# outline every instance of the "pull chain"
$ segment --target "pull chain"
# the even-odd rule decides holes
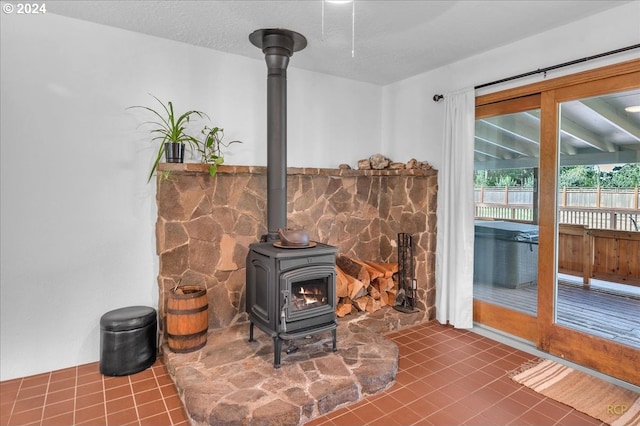
[[[322,10],[321,14],[322,20],[322,29],[321,40],[324,41],[324,29],[325,11],[325,0],[322,0]]]
[[[355,0],[353,0],[352,3],[352,49],[351,54],[353,59],[355,55]]]
[[[353,59],[355,56],[355,0],[352,0],[352,35],[351,40],[352,44],[351,55]],[[324,41],[325,39],[325,0],[321,0],[321,40]]]

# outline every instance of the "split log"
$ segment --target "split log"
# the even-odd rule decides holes
[[[336,313],[337,317],[341,318],[348,314],[350,314],[352,309],[352,305],[350,300],[347,302],[340,302],[337,307],[336,309]]]
[[[359,298],[354,300],[353,301],[354,306],[360,311],[365,311],[366,309],[369,297],[367,296],[363,296]]]
[[[387,286],[386,281],[380,281],[380,279],[376,279],[372,285],[375,291],[370,294],[376,299],[380,301],[381,307],[387,305],[388,303]],[[376,295],[376,291],[377,293],[377,298]]]
[[[398,263],[384,263],[368,261],[363,261],[369,266],[378,270],[382,272],[384,277],[388,278],[392,277],[393,273],[398,272]]]
[[[345,274],[355,278],[359,280],[363,283],[365,287],[369,286],[371,279],[368,271],[360,264],[354,261],[348,257],[343,255],[338,255],[336,258],[336,265],[343,270]]]
[[[376,312],[375,311],[373,305],[373,300],[371,297],[367,297],[367,304],[365,308],[366,311],[370,313]]]
[[[371,313],[375,312],[381,308],[380,302],[374,299],[370,296],[364,296],[355,301],[355,305],[359,310],[364,311]]]
[[[371,313],[375,312],[381,308],[380,300],[376,300],[370,297],[369,298],[367,303],[366,310],[367,312]]]
[[[335,315],[342,317],[352,312],[364,311],[372,313],[384,306],[394,305],[398,287],[396,282],[398,263],[385,263],[357,260],[344,255],[336,255],[336,298],[338,302]]]
[[[349,296],[348,286],[349,282],[347,275],[338,267],[335,268],[337,273],[336,278],[336,297],[340,298]]]
[[[395,305],[395,302],[397,291],[396,289],[392,289],[387,291],[387,301],[388,305],[393,306]]]
[[[390,305],[388,298],[388,294],[386,291],[382,291],[381,293],[380,291],[380,301],[381,307],[383,306]]]
[[[367,264],[368,263],[355,259],[351,258],[349,259],[360,265],[367,270],[368,274],[369,272],[370,280],[372,281],[377,278],[380,277],[384,276],[384,271],[383,271],[372,266]]]
[[[375,285],[370,285],[367,290],[370,296],[374,299],[379,300],[380,298],[380,292],[376,287]]]
[[[366,288],[363,283],[359,280],[348,275],[344,275],[347,279],[348,283],[347,290],[347,296],[352,300],[354,300],[366,293]]]
[[[356,299],[368,295],[368,291],[366,287],[362,286],[358,292],[358,293],[355,294],[354,299]]]
[[[381,277],[376,279],[374,283],[376,283],[378,287],[379,291],[386,291],[391,289],[395,287],[395,283],[392,278],[389,278]]]

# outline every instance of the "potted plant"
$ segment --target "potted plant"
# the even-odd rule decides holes
[[[204,140],[196,146],[201,155],[202,162],[209,165],[209,174],[214,177],[217,171],[217,166],[224,163],[224,157],[220,147],[228,147],[234,143],[243,143],[236,140],[225,143],[221,140],[224,138],[224,129],[216,126],[212,128],[205,126],[201,133],[204,135]]]
[[[195,110],[190,110],[178,116],[174,111],[173,103],[170,101],[165,105],[162,101],[155,96],[151,95],[159,102],[163,109],[159,111],[150,107],[144,106],[134,106],[127,108],[140,108],[148,111],[155,115],[157,119],[153,121],[149,121],[144,123],[152,126],[150,131],[153,136],[152,142],[156,141],[160,142],[157,154],[148,178],[149,183],[163,155],[165,156],[165,161],[169,163],[183,163],[185,147],[188,144],[192,151],[198,149],[199,141],[187,132],[186,126],[193,117],[208,118],[207,114],[203,112]]]

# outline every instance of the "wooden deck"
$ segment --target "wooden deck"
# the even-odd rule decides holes
[[[585,289],[580,282],[569,280],[559,280],[557,317],[559,324],[636,348],[640,348],[640,294],[636,291],[623,294],[604,288],[597,288]],[[479,283],[474,283],[474,298],[536,316],[537,304],[537,285],[533,284],[517,289],[512,289]]]

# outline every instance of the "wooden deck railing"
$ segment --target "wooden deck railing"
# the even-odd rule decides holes
[[[475,218],[487,218],[511,220],[533,222],[533,210],[530,204],[514,204],[480,203],[475,203]]]
[[[637,186],[628,188],[569,188],[563,187],[558,193],[559,217],[559,223],[585,225],[591,228],[636,231],[640,231],[640,191]],[[537,197],[532,188],[503,186],[505,187],[476,187],[474,197],[475,203],[476,217],[534,222],[534,201]]]
[[[561,224],[559,228],[558,259],[558,268],[559,272],[583,277],[583,283],[587,288],[590,284],[591,278],[601,279],[640,287],[640,232],[596,229],[592,229],[585,226]]]

